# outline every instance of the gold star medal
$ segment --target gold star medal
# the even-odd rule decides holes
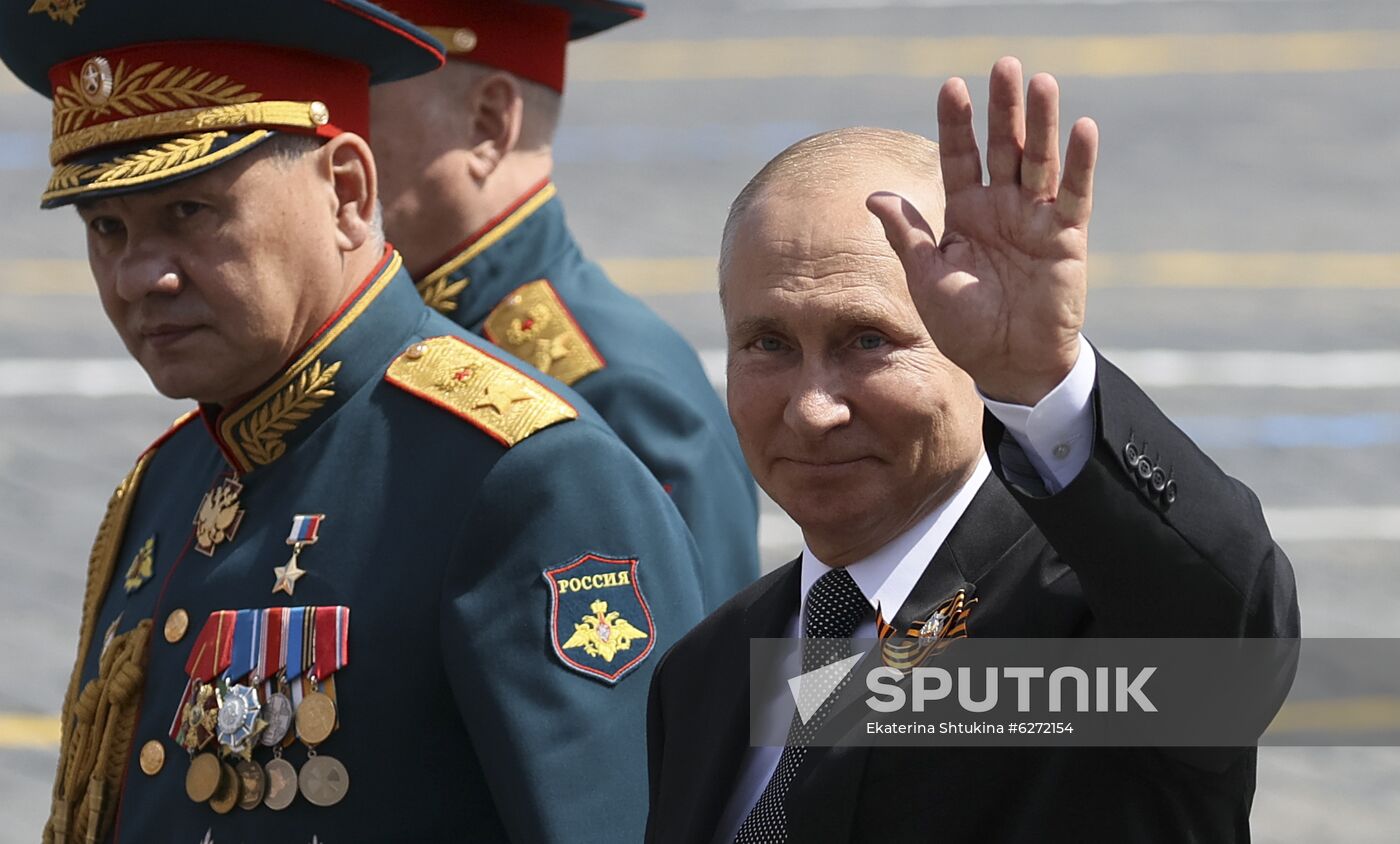
[[[285,566],[274,567],[276,581],[272,590],[274,594],[282,592],[290,596],[294,594],[295,582],[307,573],[299,567],[299,556],[305,546],[315,544],[318,540],[319,526],[325,518],[324,514],[298,514],[293,517],[293,523],[286,543],[293,546],[293,555]]]

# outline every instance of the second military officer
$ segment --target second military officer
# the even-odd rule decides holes
[[[446,45],[449,61],[442,71],[377,88],[372,98],[375,150],[383,170],[386,233],[401,250],[426,302],[459,323],[505,348],[580,392],[665,486],[687,523],[701,552],[706,606],[711,609],[758,576],[756,492],[725,409],[709,383],[693,349],[644,304],[615,286],[598,266],[584,257],[569,230],[551,177],[553,133],[558,120],[568,42],[642,16],[640,4],[608,0],[395,0],[386,4],[432,32]]]
[[[197,406],[143,454],[113,495],[90,560],[76,665],[63,706],[61,754],[45,841],[298,842],[639,840],[645,815],[644,695],[655,658],[701,616],[696,554],[682,520],[660,486],[578,395],[425,307],[378,226],[376,165],[365,140],[369,84],[434,69],[443,58],[428,35],[360,0],[255,0],[242,4],[68,3],[6,4],[0,15],[0,55],[22,81],[53,99],[52,175],[43,205],[77,205],[101,302],[126,346],[164,395],[193,398]]]

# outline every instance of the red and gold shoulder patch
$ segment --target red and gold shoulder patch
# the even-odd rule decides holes
[[[498,304],[484,320],[484,334],[488,339],[547,374],[569,385],[605,367],[606,363],[571,314],[547,279],[539,279],[519,287]]]
[[[577,418],[578,412],[571,404],[536,380],[503,361],[457,337],[441,336],[415,343],[393,361],[385,375],[387,381],[415,395],[458,415],[508,447],[551,425]]]

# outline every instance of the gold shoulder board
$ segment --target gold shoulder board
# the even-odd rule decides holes
[[[513,446],[536,432],[559,422],[576,419],[579,414],[572,405],[539,382],[514,367],[457,337],[443,336],[428,339],[413,345],[394,360],[385,375],[386,380],[415,395],[450,411],[467,420],[506,446]]]
[[[487,317],[484,324],[485,337],[547,374],[569,385],[604,367],[606,363],[566,307],[548,280],[541,279],[523,285],[507,296]]]

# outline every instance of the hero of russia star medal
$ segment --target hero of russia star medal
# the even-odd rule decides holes
[[[233,539],[244,516],[244,511],[238,500],[243,488],[241,484],[231,478],[225,477],[219,485],[205,494],[197,510],[195,520],[195,550],[212,558],[219,544]]]
[[[614,684],[644,660],[655,646],[655,624],[637,578],[638,561],[634,559],[613,559],[594,554],[587,554],[567,564],[544,570],[544,576],[551,589],[550,633],[556,656],[570,669]]]
[[[292,526],[286,542],[293,547],[293,554],[286,565],[274,567],[276,581],[272,593],[282,592],[289,596],[293,595],[296,581],[306,574],[299,566],[299,557],[304,547],[314,544],[318,541],[319,526],[325,518],[325,514],[299,514],[294,516]]]

